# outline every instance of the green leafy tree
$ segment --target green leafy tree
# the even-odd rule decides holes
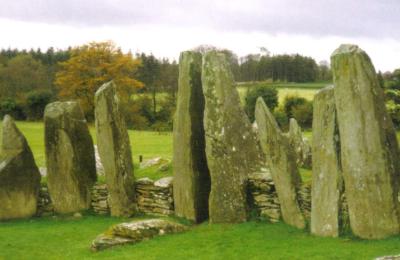
[[[258,97],[262,97],[264,101],[270,110],[273,111],[278,105],[278,92],[275,87],[267,86],[258,86],[248,92],[245,98],[245,110],[248,116],[252,123],[254,120],[254,115],[256,102],[258,98]]]
[[[149,55],[142,53],[139,57],[141,61],[141,65],[138,69],[138,79],[145,84],[144,85],[147,90],[151,91],[152,95],[153,109],[153,113],[155,114],[157,110],[157,101],[156,96],[161,84],[160,83],[160,62],[155,58],[153,54]]]
[[[0,96],[3,100],[5,98],[20,99],[24,99],[24,94],[31,91],[35,90],[44,89],[50,89],[51,83],[46,74],[46,70],[42,63],[33,59],[31,55],[25,54],[23,55],[19,55],[12,58],[8,61],[6,65],[0,65]]]

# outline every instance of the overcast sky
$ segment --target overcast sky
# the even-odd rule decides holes
[[[329,60],[330,55],[340,43],[355,43],[368,52],[378,70],[387,71],[400,67],[400,0],[231,0],[223,1],[201,0],[148,0],[144,1],[130,0],[0,0],[0,47],[33,48],[39,47],[45,49],[51,46],[62,48],[79,45],[92,41],[112,40],[125,50],[151,52],[160,57],[178,58],[180,51],[192,48],[201,44],[208,44],[231,49],[239,55],[258,52],[260,47],[266,47],[272,54],[297,53],[313,57],[318,61]]]

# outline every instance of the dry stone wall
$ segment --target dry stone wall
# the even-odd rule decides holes
[[[249,199],[252,209],[256,210],[256,214],[260,217],[265,218],[272,222],[278,222],[282,217],[280,207],[280,203],[276,192],[275,185],[273,181],[269,172],[258,172],[250,175],[248,179],[248,191]],[[311,186],[308,182],[301,185],[298,191],[298,195],[299,207],[305,218],[309,220],[311,215]]]
[[[151,180],[147,178],[137,179],[135,188],[137,196],[138,206],[139,212],[154,215],[174,215],[173,185],[173,177],[167,177],[156,181]],[[260,172],[249,175],[247,188],[251,208],[255,210],[257,217],[261,217],[267,219],[272,222],[276,222],[281,219],[280,204],[276,193],[275,186],[269,173],[267,172]],[[93,186],[91,197],[92,197],[91,207],[94,212],[100,215],[106,215],[110,214],[110,208],[107,200],[108,192],[106,184],[97,184]],[[42,186],[39,195],[37,216],[46,216],[54,214],[52,203],[46,186]],[[311,203],[311,189],[310,184],[303,184],[299,191],[299,202],[301,210],[307,219],[310,219]]]
[[[138,179],[135,184],[135,190],[137,194],[137,206],[139,212],[154,215],[170,215],[174,214],[173,192],[172,187],[173,177],[166,177],[155,181],[145,178]],[[108,200],[108,190],[106,184],[97,184],[93,186],[91,194],[91,209],[97,214],[102,215],[106,215],[110,214],[110,208]],[[54,214],[53,206],[46,186],[42,186],[39,195],[37,214],[39,216],[45,216]]]

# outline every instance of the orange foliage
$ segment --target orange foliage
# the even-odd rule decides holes
[[[136,89],[143,87],[144,84],[134,78],[136,70],[140,64],[140,60],[133,57],[131,53],[125,54],[111,42],[93,42],[73,49],[69,60],[60,63],[60,69],[56,76],[55,83],[59,89],[59,97],[64,100],[69,99],[78,99],[86,115],[90,118],[93,116],[94,102],[94,94],[101,85],[112,80],[116,83],[119,96],[123,102],[127,102]]]

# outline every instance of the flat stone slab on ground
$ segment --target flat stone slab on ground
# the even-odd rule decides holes
[[[149,219],[145,220],[142,220],[125,223],[118,224],[112,227],[107,231],[96,238],[92,243],[91,247],[92,251],[97,251],[109,248],[114,246],[128,244],[134,244],[140,242],[144,240],[150,239],[156,236],[167,234],[178,233],[188,230],[188,227],[184,225],[168,220],[162,219]]]

